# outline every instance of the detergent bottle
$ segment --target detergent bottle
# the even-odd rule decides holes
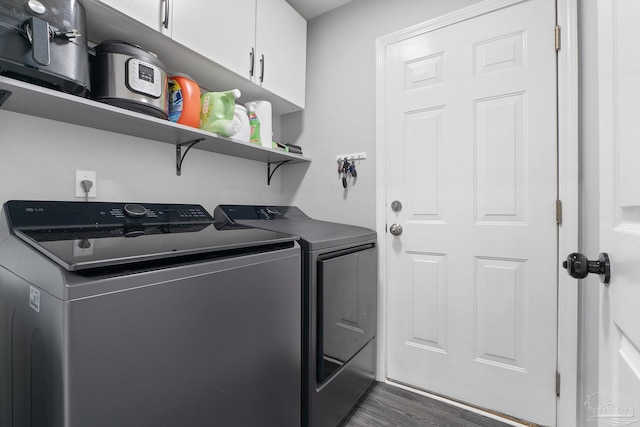
[[[229,137],[235,135],[240,129],[238,122],[233,120],[235,109],[235,99],[240,98],[241,92],[237,89],[223,92],[209,92],[202,94],[201,99],[200,124],[200,129],[216,133],[216,134]]]
[[[187,75],[183,74],[174,74],[169,77],[168,83],[169,97],[169,120],[178,123],[193,127],[199,127],[200,113],[201,106],[200,97],[200,89],[196,82]]]

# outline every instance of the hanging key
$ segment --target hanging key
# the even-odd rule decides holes
[[[347,158],[345,158],[342,165],[342,182],[343,188],[347,189],[348,184],[347,179],[347,174],[349,170],[350,166],[350,164]]]
[[[342,165],[342,172],[346,174],[348,171],[350,165],[348,159],[346,158],[344,158]]]
[[[350,164],[349,171],[353,178],[357,177],[357,173],[355,164],[355,160]]]

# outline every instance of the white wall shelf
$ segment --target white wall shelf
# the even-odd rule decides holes
[[[311,162],[309,158],[300,155],[277,151],[252,144],[224,137],[205,131],[149,116],[117,107],[35,85],[0,75],[0,110],[10,111],[82,126],[94,128],[126,135],[144,138],[180,146],[198,139],[202,139],[195,148],[221,154],[268,163],[290,163]]]

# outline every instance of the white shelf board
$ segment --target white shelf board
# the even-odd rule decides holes
[[[154,140],[175,145],[180,145],[201,138],[205,139],[193,148],[267,163],[287,161],[294,163],[312,161],[310,159],[300,155],[281,152],[221,136],[208,132],[95,101],[53,90],[3,76],[0,76],[0,91],[7,91],[12,93],[0,107],[0,109],[112,132]]]

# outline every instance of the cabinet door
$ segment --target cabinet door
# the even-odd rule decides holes
[[[173,6],[172,27],[172,38],[183,45],[239,75],[250,78],[250,57],[255,39],[255,26],[256,0],[181,0]]]
[[[256,62],[257,68],[255,82],[277,95],[299,106],[304,108],[305,96],[306,62],[306,20],[299,15],[285,0],[257,0],[256,27],[256,49],[257,53]]]
[[[134,1],[128,0],[101,0],[101,2],[124,14],[160,32],[170,35],[170,21],[171,11],[170,9],[172,0],[138,0]]]

